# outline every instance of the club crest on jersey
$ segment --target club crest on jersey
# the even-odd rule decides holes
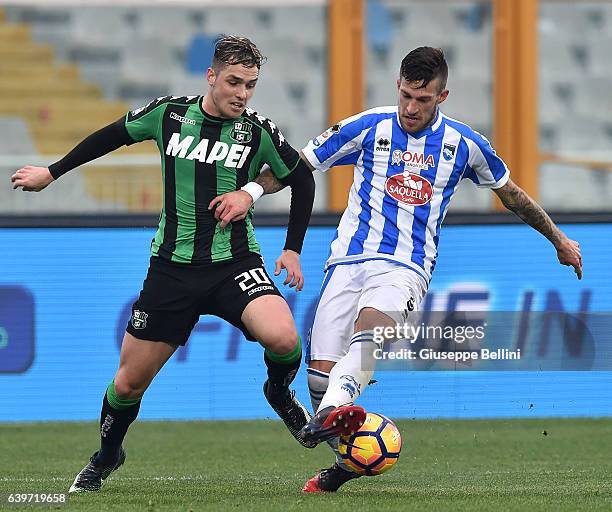
[[[452,160],[455,154],[456,148],[456,146],[451,144],[444,144],[442,153],[445,160],[448,161]]]
[[[406,171],[402,173],[394,175],[388,178],[385,183],[385,190],[387,194],[398,201],[411,206],[420,206],[428,203],[431,199],[433,190],[430,182],[425,178],[417,174]]]
[[[230,138],[239,143],[247,143],[252,140],[252,136],[251,123],[243,121],[235,121],[234,126],[230,133]]]
[[[146,327],[148,314],[144,312],[138,310],[134,310],[131,320],[131,323],[134,329],[143,329]]]
[[[426,170],[430,167],[435,167],[435,162],[432,154],[428,155],[426,159],[423,153],[408,151],[394,150],[392,156],[392,165],[397,165],[404,163],[405,167],[409,167],[417,169],[422,169]]]
[[[337,123],[325,131],[320,135],[312,140],[313,145],[317,147],[323,143],[332,135],[339,132],[341,127],[341,123]]]

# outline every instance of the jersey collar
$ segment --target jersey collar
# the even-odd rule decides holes
[[[215,123],[222,123],[237,120],[240,118],[232,119],[223,118],[215,116],[214,116],[208,113],[204,110],[202,105],[204,97],[205,96],[201,96],[198,102],[199,109],[205,120]]]
[[[396,115],[396,121],[402,131],[411,137],[418,139],[422,138],[423,136],[427,136],[435,132],[441,125],[443,116],[438,107],[435,114],[436,115],[432,124],[426,128],[418,132],[414,133],[410,133],[406,132],[401,125],[399,114],[399,110],[397,110]]]

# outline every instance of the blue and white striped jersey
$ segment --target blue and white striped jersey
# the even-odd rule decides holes
[[[354,164],[354,181],[350,191],[348,205],[341,219],[325,267],[374,259],[389,260],[413,269],[428,282],[435,267],[440,229],[451,199],[461,179],[471,179],[477,186],[495,189],[504,185],[509,180],[509,172],[503,160],[497,156],[487,139],[466,125],[438,112],[434,124],[419,133],[409,134],[401,128],[396,105],[375,108],[353,116],[339,123],[308,143],[302,152],[316,170],[326,171],[332,166]]]

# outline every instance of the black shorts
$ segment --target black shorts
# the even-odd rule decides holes
[[[252,252],[249,256],[238,261],[221,262],[202,266],[169,262],[156,257],[151,257],[148,273],[138,299],[132,306],[132,315],[128,323],[127,332],[139,339],[166,342],[177,345],[185,345],[193,328],[199,320],[200,315],[207,314],[218,316],[240,329],[248,340],[255,341],[240,319],[248,303],[260,296],[269,295],[282,296],[266,272],[262,257]]]

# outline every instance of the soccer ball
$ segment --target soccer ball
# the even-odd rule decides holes
[[[341,436],[339,440],[339,452],[347,467],[358,474],[371,476],[381,474],[389,470],[398,460],[402,444],[401,435],[395,424],[389,419],[382,415],[375,413],[368,413],[365,422],[357,432],[349,436]]]

